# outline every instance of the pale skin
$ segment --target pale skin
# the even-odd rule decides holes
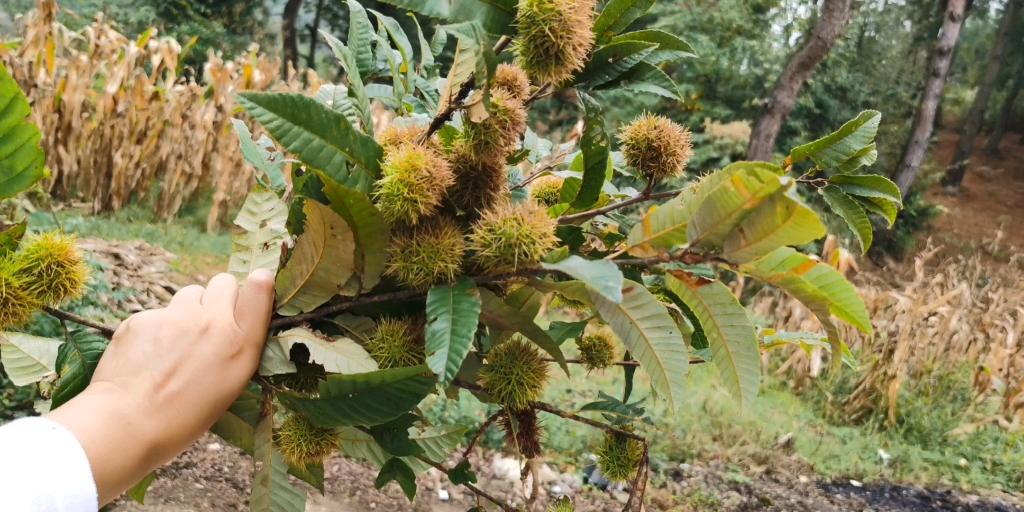
[[[257,369],[272,311],[274,296],[274,277],[269,271],[257,270],[239,287],[235,278],[227,274],[216,275],[205,288],[195,285],[181,289],[166,308],[138,313],[120,325],[100,361],[90,384],[83,392],[46,416],[70,431],[81,444],[90,463],[101,505],[108,503],[135,484],[151,471],[177,457],[209,429],[240,394]]]

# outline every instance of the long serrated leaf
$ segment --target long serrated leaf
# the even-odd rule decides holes
[[[844,164],[856,154],[872,143],[877,133],[881,115],[878,111],[868,110],[858,115],[858,117],[846,123],[838,130],[827,136],[815,141],[793,149],[785,161],[784,168],[807,158],[811,158],[820,169],[832,169]]]
[[[818,262],[802,276],[813,286],[824,294],[830,300],[830,311],[837,317],[843,320],[869,336],[873,336],[873,330],[865,304],[852,284],[848,281],[834,268],[824,263]]]
[[[320,384],[319,397],[312,398],[290,393],[279,393],[278,398],[287,408],[305,415],[316,425],[330,427],[364,425],[371,426],[387,422],[410,410],[435,388],[436,380],[425,365],[349,375],[331,375]]]
[[[336,295],[354,273],[354,237],[346,222],[330,208],[312,200],[306,200],[304,206],[305,220],[303,233],[299,236],[291,257],[277,278],[277,310],[281,315],[291,316],[312,310]]]
[[[40,337],[18,332],[2,332],[0,336],[0,363],[7,375],[15,386],[24,386],[38,382],[48,375],[57,371],[56,363],[60,346],[64,343],[64,340]]]
[[[371,9],[369,11],[378,19],[379,27],[383,27],[386,31],[388,35],[395,44],[401,57],[402,61],[399,71],[403,68],[406,75],[405,82],[406,88],[411,91],[415,86],[416,69],[413,63],[413,47],[407,35],[399,23],[395,19]]]
[[[438,377],[441,386],[447,386],[459,371],[466,356],[472,346],[477,329],[481,308],[480,294],[471,278],[463,276],[456,284],[435,286],[429,290],[426,302],[427,324],[425,334],[425,348],[428,366]]]
[[[126,491],[126,492],[133,501],[144,505],[144,499],[148,489],[157,476],[155,471],[150,471],[142,480]]]
[[[653,93],[674,100],[681,100],[681,94],[677,86],[665,72],[656,66],[645,62],[640,62],[614,80],[606,83],[595,89],[602,90],[620,88],[630,91]]]
[[[684,189],[678,197],[678,201],[682,205],[684,218],[691,219],[707,197],[716,190],[719,185],[729,180],[736,174],[742,172],[754,172],[759,174],[763,171],[782,176],[785,172],[779,167],[766,162],[750,162],[742,161],[733,163],[718,171],[713,172],[705,176],[695,184]]]
[[[740,170],[721,183],[703,200],[687,226],[687,236],[691,247],[712,250],[720,248],[729,234],[761,204],[769,197],[784,187],[791,187],[794,182],[762,169],[754,167]]]
[[[880,215],[887,220],[887,228],[892,228],[896,220],[898,213],[897,207],[891,200],[873,197],[853,197],[865,210]]]
[[[375,38],[375,33],[373,27],[365,10],[357,0],[346,0],[350,12],[348,36],[347,42],[352,49],[352,53],[355,59],[356,68],[360,77],[368,77],[375,72],[376,68],[371,44]]]
[[[298,479],[310,485],[319,491],[323,495],[325,491],[324,482],[324,468],[322,463],[318,464],[296,464],[288,461],[288,473]]]
[[[580,86],[594,88],[613,80],[617,78],[653,53],[657,48],[658,44],[639,41],[623,41],[618,43],[606,45],[597,49],[591,59],[577,77],[575,83]]]
[[[848,159],[837,167],[841,173],[851,173],[862,167],[873,165],[877,160],[878,153],[875,143],[872,143],[855,153]]]
[[[447,19],[454,23],[463,22],[476,22],[489,33],[497,35],[515,35],[514,21],[517,8],[517,0],[381,0],[384,2],[431,17]]]
[[[684,398],[689,361],[686,345],[677,326],[663,305],[641,284],[626,279],[624,286],[622,303],[617,304],[609,300],[601,294],[591,290],[590,296],[596,310],[620,339],[634,359],[638,361],[650,379],[652,389],[667,400],[672,408],[680,406]]]
[[[698,56],[690,44],[678,37],[665,31],[654,29],[648,29],[622,34],[611,39],[611,44],[627,41],[640,41],[658,44],[658,49],[644,60],[651,64],[659,64],[665,62],[673,62],[688,58],[697,58]]]
[[[296,365],[289,358],[289,352],[285,350],[275,338],[271,337],[265,344],[262,352],[258,369],[258,374],[262,376],[269,376],[281,374],[294,373],[297,371]]]
[[[666,284],[695,314],[710,344],[714,363],[727,389],[740,403],[742,407],[748,407],[757,396],[760,379],[760,353],[755,330],[745,310],[727,286],[718,281],[711,281],[691,276],[688,272],[672,270],[666,278]]]
[[[480,321],[490,328],[500,331],[514,331],[522,334],[540,348],[552,356],[567,375],[569,374],[568,365],[563,353],[557,344],[549,337],[547,333],[536,324],[533,317],[506,304],[502,299],[486,288],[479,288],[482,302]]]
[[[76,396],[87,387],[90,382],[96,367],[109,342],[100,336],[84,331],[75,331],[71,333],[71,340],[60,346],[56,362],[56,368],[60,376],[60,382],[52,394],[51,410],[55,409]]]
[[[324,183],[323,191],[330,202],[330,207],[346,221],[356,240],[354,261],[355,269],[361,278],[361,290],[370,290],[378,284],[390,257],[387,249],[390,238],[390,229],[385,219],[366,194],[343,186],[321,173],[320,178]]]
[[[301,512],[305,510],[306,495],[304,491],[291,486],[288,480],[288,465],[283,455],[273,447],[273,422],[272,405],[269,405],[271,413],[259,419],[254,432],[254,460],[259,463],[253,479],[250,500],[250,511],[255,512]]]
[[[350,374],[373,372],[379,369],[377,363],[361,346],[350,339],[342,337],[329,340],[325,340],[317,336],[310,330],[299,327],[279,333],[273,337],[271,341],[277,341],[287,354],[296,343],[305,345],[309,352],[309,362],[324,365],[325,371],[329,373]]]
[[[827,231],[817,214],[802,202],[793,191],[786,193],[777,192],[756,208],[725,240],[721,257],[735,263],[743,263],[765,255],[782,246],[799,246],[825,236]]]
[[[8,225],[1,227],[0,236],[0,259],[6,259],[8,255],[17,251],[19,245],[27,230],[27,219],[12,225]]]
[[[858,239],[862,248],[862,253],[866,253],[873,241],[873,229],[865,211],[853,198],[837,186],[830,184],[818,190],[833,211],[844,219],[849,228]]]
[[[891,181],[883,176],[875,175],[856,175],[838,174],[833,176],[829,179],[829,183],[837,186],[849,195],[863,197],[872,197],[886,199],[898,204],[902,204],[902,195],[898,187]]]
[[[610,261],[598,260],[589,260],[575,255],[571,255],[558,263],[541,263],[543,268],[562,272],[582,282],[611,301],[617,304],[622,302],[622,291],[624,280],[622,273],[616,264]]]
[[[390,458],[380,470],[375,480],[375,488],[379,490],[392,481],[396,481],[411,503],[414,499],[417,491],[415,479],[415,474],[411,467],[404,461],[399,458]]]
[[[460,40],[459,40],[456,47],[453,65],[449,70],[448,76],[439,96],[438,107],[438,111],[445,111],[456,99],[457,94],[460,90],[473,76],[478,66],[478,61],[481,57]]]
[[[284,162],[283,156],[279,151],[273,154],[256,144],[252,139],[252,135],[245,123],[237,119],[231,119],[234,129],[240,140],[240,147],[243,158],[265,176],[265,183],[257,172],[257,178],[263,185],[276,191],[284,191],[286,184],[282,169]]]
[[[371,191],[373,180],[379,176],[383,151],[373,138],[358,131],[344,115],[321,104],[314,99],[299,94],[244,92],[238,94],[239,103],[289,152],[295,155],[305,164],[315,169],[323,171],[343,185],[365,192]],[[350,168],[346,165],[347,160],[359,167]]]
[[[444,462],[461,442],[469,427],[458,425],[446,425],[438,427],[413,427],[409,429],[410,439],[419,445],[424,451],[423,456],[432,461],[439,463]],[[341,427],[341,451],[348,457],[366,460],[379,469],[391,456],[385,452],[374,440],[372,436],[355,427]],[[426,472],[432,467],[413,457],[404,457],[403,460],[409,464],[417,474]]]
[[[420,64],[424,70],[432,70],[435,65],[434,56],[431,50],[430,44],[426,39],[417,17],[412,13],[406,13],[413,21],[417,30],[417,37],[419,45],[420,57]]]
[[[683,199],[692,197],[691,193],[683,193],[658,207],[651,208],[645,216],[630,229],[626,242],[626,248],[629,254],[638,257],[653,257],[663,250],[670,250],[686,244],[688,223],[690,219],[687,215],[687,210],[682,202]]]
[[[572,208],[576,210],[584,210],[593,206],[599,198],[606,178],[609,166],[610,142],[609,136],[605,129],[605,121],[600,104],[588,95],[582,92],[577,92],[579,102],[583,109],[584,126],[580,141],[580,145],[583,168],[583,177],[578,191],[571,202]]]
[[[254,429],[259,419],[259,396],[249,391],[245,390],[211,428],[210,431],[232,445],[242,450],[251,456],[254,454]]]
[[[239,280],[243,280],[253,271],[259,267],[276,273],[279,266],[282,245],[287,234],[286,223],[288,219],[288,206],[272,191],[260,187],[249,193],[234,222],[238,226],[243,228],[246,232],[232,236],[234,250],[229,260],[229,272]]]
[[[38,144],[42,136],[38,127],[28,120],[31,110],[28,100],[4,65],[0,64],[0,200],[10,198],[29,188],[47,175],[45,167],[45,154]]]
[[[597,38],[597,43],[601,44],[609,40],[615,35],[626,29],[629,25],[645,14],[655,4],[656,0],[612,0],[607,3],[595,22],[593,31]]]
[[[552,321],[547,330],[548,335],[560,346],[567,340],[579,338],[583,333],[590,320],[585,320],[577,322],[572,322]]]
[[[321,35],[325,39],[348,76],[348,86],[345,93],[353,100],[365,133],[372,133],[374,129],[373,119],[370,110],[369,97],[363,82],[357,57],[353,51],[343,43],[326,31],[321,30]]]

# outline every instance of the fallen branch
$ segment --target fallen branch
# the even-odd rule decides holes
[[[647,193],[597,209],[566,216],[559,217],[557,220],[558,224],[568,224],[606,214],[606,213],[638,203],[650,200],[654,200],[673,197],[679,194],[683,190],[674,190],[670,191],[657,193]]]

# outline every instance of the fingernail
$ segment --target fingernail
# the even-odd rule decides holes
[[[253,280],[257,280],[274,281],[274,274],[269,270],[263,268],[259,268],[250,273],[249,278]]]

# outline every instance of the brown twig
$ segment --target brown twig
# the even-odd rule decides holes
[[[509,506],[490,494],[467,482],[467,483],[460,484],[464,486],[473,492],[479,497],[481,497],[490,501],[506,512],[516,512],[516,509]],[[423,456],[417,456],[417,459],[445,474],[447,476],[450,472],[441,465]]]
[[[539,88],[529,97],[524,101],[524,106],[528,106],[534,102],[547,96],[549,93],[548,89],[551,87],[551,83],[546,83]],[[549,91],[552,93],[555,91]]]
[[[560,217],[557,220],[558,224],[569,224],[581,220],[586,220],[619,209],[638,203],[650,200],[654,200],[673,197],[679,194],[681,190],[670,191],[657,193],[645,193],[633,198],[628,199],[598,209]]]
[[[632,367],[640,367],[640,362],[633,360],[628,361],[617,361],[611,364],[615,366]],[[571,364],[583,364],[582,359],[566,359],[566,363]],[[701,364],[706,362],[704,359],[690,359],[688,364]],[[558,362],[551,358],[545,358],[544,360],[551,363]]]
[[[646,439],[640,435],[609,425],[592,420],[557,408],[549,404],[542,402],[536,402],[531,406],[535,409],[567,419],[581,423],[642,442],[646,443]]]
[[[492,49],[495,55],[501,54],[508,46],[512,41],[512,37],[508,36],[502,36]]]
[[[644,441],[644,448],[640,466],[638,469],[628,498],[622,512],[629,512],[633,501],[639,491],[640,494],[639,506],[635,510],[643,510],[643,503],[647,480],[647,475],[649,471],[649,442]],[[641,477],[643,477],[643,481],[641,483]]]
[[[512,187],[511,190],[515,190],[523,187],[531,183],[540,177],[545,172],[551,169],[556,165],[564,161],[565,156],[569,154],[567,151],[554,156],[546,163],[538,167],[531,175]]]
[[[98,330],[105,337],[110,339],[116,331],[116,327],[111,326],[90,320],[80,316],[44,305],[43,310],[50,315],[62,320],[68,321]]]
[[[499,410],[488,418],[478,430],[471,441],[466,448],[460,462],[467,460],[475,446],[489,427],[501,416],[503,410]]]

